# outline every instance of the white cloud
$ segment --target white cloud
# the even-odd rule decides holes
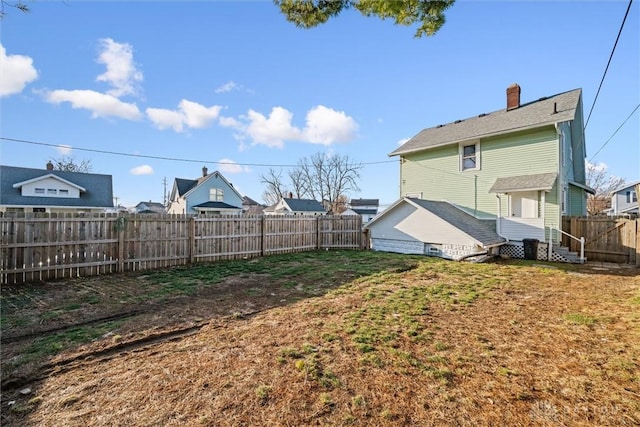
[[[56,148],[56,149],[60,155],[67,156],[71,154],[72,152],[72,147],[68,145],[58,145]]]
[[[230,81],[215,89],[215,93],[224,93],[229,92],[235,89],[238,89],[239,87],[235,82],[231,81]]]
[[[237,135],[236,139],[243,140],[246,136],[252,140],[253,145],[263,145],[280,148],[284,146],[285,141],[297,141],[328,146],[341,142],[347,142],[355,138],[358,126],[354,119],[348,116],[344,112],[338,111],[319,105],[308,111],[306,118],[306,126],[302,131],[292,124],[293,114],[282,107],[274,107],[268,117],[250,109],[247,116],[241,118],[249,124],[242,126],[236,120],[224,118],[220,120],[221,126],[233,127],[240,131],[243,135]]]
[[[19,55],[7,55],[5,47],[0,44],[0,97],[8,96],[14,94],[20,93],[28,83],[32,82],[38,78],[38,72],[33,66],[33,59],[27,56]]]
[[[146,111],[147,116],[154,124],[158,129],[162,130],[172,128],[177,132],[181,132],[183,129],[183,117],[181,113],[173,110],[162,109],[156,108],[147,108]]]
[[[244,125],[239,121],[236,119],[232,117],[227,117],[221,116],[219,119],[219,124],[223,127],[227,127],[239,129],[244,129]]]
[[[148,117],[154,124],[158,128],[162,130],[171,128],[177,132],[182,132],[185,126],[189,128],[198,129],[204,128],[208,126],[218,117],[222,107],[216,106],[206,107],[197,103],[183,99],[180,103],[177,110],[173,110],[156,108],[147,108],[146,113]]]
[[[586,166],[587,170],[591,170],[595,172],[606,172],[608,168],[608,165],[602,162],[595,164],[591,163],[587,161]]]
[[[210,125],[210,123],[218,117],[222,106],[216,106],[206,107],[197,103],[183,99],[179,104],[179,108],[184,116],[184,121],[187,126],[191,128],[204,128]]]
[[[292,126],[292,113],[281,107],[274,107],[271,112],[268,118],[261,114],[249,109],[248,116],[249,124],[245,130],[246,134],[252,139],[254,144],[263,145],[270,147],[283,148],[285,140],[298,140],[302,137],[300,130]]]
[[[46,100],[51,103],[58,104],[64,102],[69,102],[76,109],[86,109],[92,112],[92,117],[118,117],[129,120],[136,120],[141,118],[141,114],[136,105],[123,102],[114,96],[90,90],[54,90],[46,94]]]
[[[131,45],[126,43],[118,43],[109,38],[100,40],[102,51],[98,57],[97,62],[106,65],[107,71],[96,78],[97,81],[102,81],[107,83],[114,88],[106,92],[115,97],[120,97],[126,95],[134,95],[138,92],[139,84],[143,79],[143,73],[137,69],[133,61],[133,50]]]
[[[412,138],[406,138],[399,140],[397,143],[398,146],[400,146],[404,144],[410,140]]]
[[[213,91],[216,93],[225,93],[233,91],[240,91],[252,94],[254,93],[254,91],[234,82],[235,81],[230,81],[218,87]]]
[[[241,173],[248,173],[251,171],[249,167],[237,164],[235,161],[225,158],[219,161],[218,165],[221,172],[226,173],[232,174]]]
[[[135,175],[152,175],[154,172],[152,167],[148,165],[141,165],[136,167],[135,167],[130,170],[130,174]]]
[[[341,142],[347,142],[355,138],[358,127],[354,119],[348,116],[344,112],[335,110],[319,105],[310,110],[307,114],[306,121],[306,126],[303,132],[305,142],[317,144],[328,145]]]

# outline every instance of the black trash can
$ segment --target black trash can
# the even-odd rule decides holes
[[[524,255],[525,259],[530,260],[536,260],[537,258],[537,249],[539,241],[540,240],[534,239],[523,239],[524,249]]]

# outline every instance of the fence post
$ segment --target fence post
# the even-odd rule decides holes
[[[195,233],[195,217],[189,217],[188,235],[189,255],[189,264],[193,264],[195,259],[196,246]]]
[[[263,257],[265,256],[266,236],[266,215],[263,215],[261,219],[261,229],[260,256]]]
[[[636,266],[640,266],[640,220],[636,218],[635,223],[636,232],[635,245],[635,264]]]
[[[316,222],[316,249],[319,250],[321,249],[321,230],[320,223],[322,216],[318,216]]]
[[[124,272],[124,265],[125,243],[125,233],[126,217],[122,216],[118,216],[116,219],[116,224],[117,224],[116,228],[118,231],[118,270],[120,273]]]

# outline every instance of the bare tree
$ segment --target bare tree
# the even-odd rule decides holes
[[[362,165],[353,161],[346,155],[317,153],[311,156],[303,158],[298,161],[298,166],[288,172],[290,182],[287,186],[283,181],[282,172],[269,169],[268,173],[260,176],[262,184],[266,184],[266,188],[262,196],[264,201],[269,204],[276,203],[280,198],[286,197],[290,191],[293,197],[313,199],[328,205],[327,207],[335,212],[344,210],[348,201],[347,193],[359,191],[358,182]]]
[[[310,185],[305,173],[299,168],[295,168],[290,170],[288,175],[291,183],[291,191],[293,196],[298,199],[310,197],[309,189]]]
[[[586,167],[587,173],[586,180],[586,184],[590,187],[595,190],[595,194],[589,194],[587,201],[587,211],[590,216],[599,215],[606,209],[610,207],[611,198],[611,194],[616,190],[623,186],[626,182],[624,178],[611,175],[607,172],[608,168],[606,164],[602,163],[595,165],[587,162]]]
[[[53,165],[55,170],[71,172],[75,172],[90,173],[92,170],[91,161],[86,159],[77,162],[74,157],[70,156],[64,156],[58,159],[50,159]]]
[[[7,13],[6,10],[8,8],[14,8],[21,11],[25,13],[29,12],[29,6],[22,0],[13,1],[7,0],[0,0],[0,19],[5,17]]]
[[[262,195],[263,201],[268,205],[272,205],[286,195],[287,189],[282,179],[282,170],[276,171],[270,168],[268,172],[260,175],[261,183],[266,184],[266,188]]]
[[[340,198],[350,192],[359,191],[358,181],[362,165],[353,161],[346,155],[332,154],[334,155],[327,155],[323,153],[317,153],[307,158],[301,159],[298,164],[305,181],[308,185],[308,194],[313,198],[322,202],[327,201],[332,211],[340,204]]]

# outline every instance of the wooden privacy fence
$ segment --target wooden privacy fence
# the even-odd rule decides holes
[[[563,231],[577,237],[585,237],[585,256],[588,261],[598,261],[640,265],[640,228],[638,219],[634,219],[610,217],[563,217]],[[562,245],[568,247],[573,251],[579,251],[579,243],[563,235]]]
[[[322,249],[362,249],[366,243],[362,230],[361,216],[231,216],[199,217],[176,215],[106,215],[94,216],[39,214],[0,217],[1,250],[0,269],[0,284],[17,283],[162,268],[181,265]]]

